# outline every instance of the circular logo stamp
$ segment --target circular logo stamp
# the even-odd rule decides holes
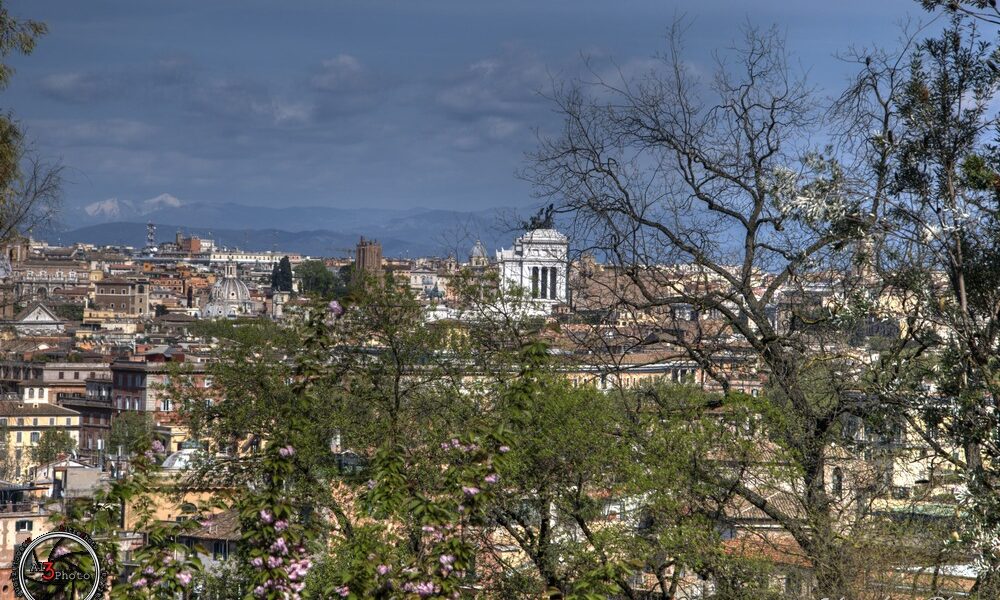
[[[102,597],[105,586],[105,577],[102,571],[96,544],[88,534],[69,529],[58,529],[21,543],[15,548],[11,574],[15,595],[26,600],[53,600],[57,599],[90,600]]]

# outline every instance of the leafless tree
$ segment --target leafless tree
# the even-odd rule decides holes
[[[887,192],[891,152],[876,145],[853,148],[831,145],[816,152],[811,142],[821,132],[832,138],[864,126],[889,139],[895,123],[890,105],[859,92],[874,82],[863,73],[832,114],[824,111],[806,80],[791,69],[783,40],[775,31],[747,27],[741,45],[716,58],[714,73],[706,77],[682,57],[682,23],[674,23],[659,69],[637,79],[598,77],[557,87],[551,98],[565,119],[560,135],[542,139],[526,173],[541,196],[557,202],[557,210],[570,218],[575,243],[608,260],[600,281],[614,310],[654,316],[652,324],[628,326],[635,345],[645,343],[651,331],[680,350],[729,396],[738,377],[731,368],[738,353],[768,377],[768,402],[783,418],[767,422],[768,431],[795,480],[783,493],[787,502],[776,502],[758,484],[740,476],[749,470],[706,469],[705,476],[730,489],[782,526],[813,562],[818,593],[835,597],[850,595],[858,569],[835,502],[829,492],[830,451],[840,443],[844,418],[867,418],[871,401],[854,382],[866,358],[847,342],[838,312],[845,300],[867,290],[863,260]],[[869,73],[879,65],[861,62]]]

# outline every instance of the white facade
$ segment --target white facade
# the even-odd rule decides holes
[[[568,302],[567,272],[568,268],[568,237],[553,229],[537,229],[528,232],[516,239],[513,249],[496,251],[501,280],[507,287],[518,287],[523,289],[526,297],[541,310],[548,312],[557,304]]]

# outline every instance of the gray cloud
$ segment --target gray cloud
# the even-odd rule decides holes
[[[70,103],[87,103],[103,100],[110,97],[117,91],[118,87],[113,80],[99,74],[83,72],[67,72],[48,75],[38,80],[38,87],[43,94],[52,99]]]
[[[461,73],[454,74],[436,96],[437,102],[442,109],[453,116],[467,118],[477,118],[488,116],[518,115],[536,109],[544,103],[538,92],[546,89],[550,84],[550,76],[543,61],[539,57],[519,46],[507,45],[499,55],[482,59],[469,64]]]

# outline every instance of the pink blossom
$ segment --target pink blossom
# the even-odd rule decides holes
[[[271,524],[273,521],[273,514],[270,510],[266,509],[262,509],[260,512],[260,517],[264,524]]]
[[[443,565],[449,565],[453,564],[456,559],[454,555],[444,554],[439,557],[439,562]]]
[[[328,312],[336,318],[340,318],[345,312],[344,307],[336,300],[332,300],[328,305]]]
[[[285,520],[279,520],[275,522],[274,526],[277,532],[278,531],[284,531],[288,526],[288,522]]]
[[[259,557],[254,557],[250,562],[253,567],[258,568],[258,569],[263,567],[264,562],[263,558]]]
[[[177,577],[181,584],[186,586],[190,583],[192,579],[192,573],[185,571],[178,574]]]
[[[474,496],[480,493],[480,491],[478,488],[470,486],[463,486],[462,490],[464,494],[470,497]]]
[[[336,592],[342,597],[346,597],[350,594],[350,590],[348,586],[341,586],[336,589]]]
[[[431,596],[439,591],[439,587],[432,582],[422,582],[414,584],[413,582],[409,582],[404,585],[404,591],[417,594],[422,598]]]
[[[152,451],[158,454],[163,453],[165,449],[162,443],[158,440],[154,440],[151,445]]]
[[[271,545],[270,550],[275,553],[279,554],[284,555],[288,553],[288,549],[284,538],[279,538]]]
[[[510,447],[505,445],[503,445],[498,448],[499,453],[504,454],[510,451]]]
[[[253,592],[255,596],[259,597],[263,597],[266,593],[266,589],[262,586],[258,586],[254,588]]]
[[[379,575],[384,576],[389,573],[391,569],[390,568],[389,566],[384,564],[379,564],[376,570]]]
[[[279,453],[282,457],[287,458],[293,456],[295,453],[295,449],[290,445],[285,446],[279,449]]]
[[[146,586],[148,582],[146,578],[140,578],[133,583],[134,588],[141,588]]]
[[[498,482],[499,478],[497,474],[495,473],[491,473],[485,477],[484,481],[489,484],[494,484]]]
[[[267,560],[267,564],[269,569],[275,569],[281,566],[282,562],[281,558],[273,556],[269,556]]]

